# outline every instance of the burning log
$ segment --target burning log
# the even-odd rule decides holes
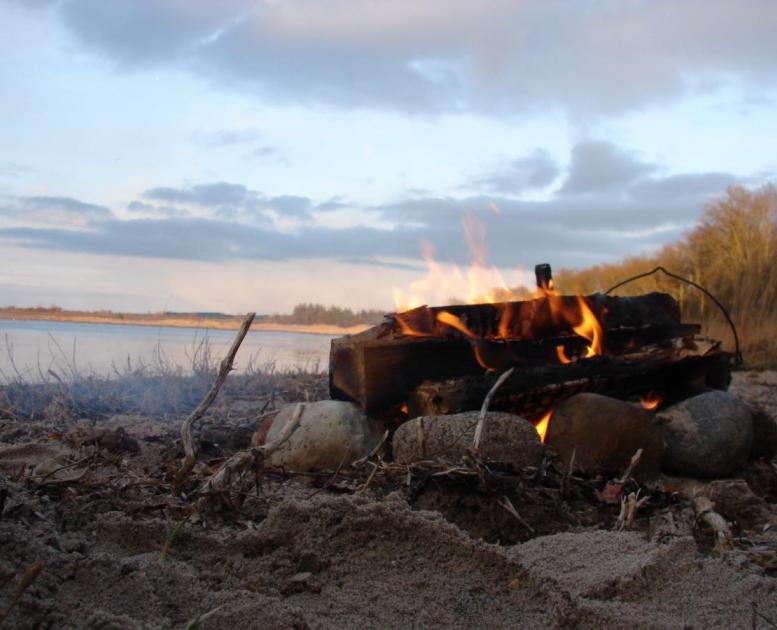
[[[491,304],[424,307],[388,316],[386,321],[366,332],[333,340],[330,355],[330,393],[333,398],[355,401],[369,413],[381,413],[408,404],[410,415],[435,415],[478,409],[497,378],[495,372],[516,368],[495,397],[493,409],[540,415],[557,400],[584,390],[626,399],[649,391],[669,393],[669,398],[679,383],[720,388],[728,386],[730,355],[720,350],[717,344],[696,336],[699,326],[681,323],[678,303],[669,295],[657,293],[636,297],[587,296],[561,296],[547,290],[545,297],[526,301]]]

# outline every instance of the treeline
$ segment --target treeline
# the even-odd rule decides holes
[[[563,293],[576,292],[586,294],[605,290],[625,279],[661,266],[702,286],[715,295],[730,313],[738,329],[747,362],[753,365],[777,365],[777,217],[777,189],[771,184],[755,190],[738,187],[729,188],[723,197],[706,208],[699,225],[687,234],[683,240],[667,245],[653,255],[630,257],[618,263],[599,265],[581,270],[564,269],[555,274],[557,286]],[[707,333],[731,342],[731,337],[718,308],[699,290],[659,273],[617,289],[619,295],[639,294],[651,291],[662,291],[672,294],[680,303],[684,320],[703,324]]]
[[[278,314],[266,316],[263,321],[276,323],[305,325],[322,324],[346,327],[365,324],[371,325],[379,323],[385,315],[385,311],[379,310],[356,310],[313,303],[303,303],[295,306],[291,314]]]

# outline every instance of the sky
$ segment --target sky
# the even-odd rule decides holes
[[[286,312],[296,303],[310,301],[359,308],[393,308],[393,288],[408,290],[427,274],[422,252],[430,252],[447,269],[472,259],[464,226],[480,226],[488,251],[483,263],[498,266],[509,286],[531,282],[533,266],[583,267],[655,250],[691,230],[706,207],[733,185],[755,187],[777,179],[777,4],[771,0],[325,0],[0,0],[0,304],[133,311],[181,310]]]

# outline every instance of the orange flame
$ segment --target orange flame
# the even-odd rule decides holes
[[[557,356],[559,360],[563,364],[568,364],[573,361],[567,357],[564,346],[559,344],[556,348]]]
[[[455,264],[440,264],[434,258],[434,246],[427,241],[421,241],[421,253],[427,267],[426,276],[411,283],[406,291],[394,287],[393,294],[397,312],[401,312],[424,305],[449,304],[461,301],[471,304],[486,303],[496,303],[519,299],[524,295],[523,291],[510,289],[504,275],[497,267],[487,265],[486,231],[484,225],[468,214],[462,220],[465,237],[472,261],[469,267],[463,270]],[[518,268],[514,273],[510,274],[511,285],[516,286],[526,284],[527,274]]]
[[[473,340],[479,338],[471,331],[469,329],[460,318],[446,311],[439,311],[436,316],[437,321],[447,325],[461,332]]]
[[[544,444],[545,442],[550,420],[553,412],[552,408],[543,416],[537,422],[534,426],[539,436],[542,443]]]
[[[588,358],[602,355],[602,345],[603,331],[600,323],[590,308],[584,297],[576,295],[577,308],[569,308],[559,294],[554,289],[550,288],[545,292],[547,296],[551,313],[556,321],[564,321],[569,324],[577,335],[586,339],[590,342],[583,358]],[[556,349],[557,357],[562,364],[572,363],[572,359],[567,356],[563,345],[558,345]]]
[[[427,241],[421,242],[422,254],[428,269],[427,276],[412,283],[407,293],[395,288],[394,297],[397,309],[396,321],[399,334],[411,336],[435,336],[435,324],[444,324],[457,330],[473,341],[479,338],[460,318],[442,310],[432,319],[421,321],[412,316],[404,317],[408,310],[428,304],[456,303],[456,295],[465,297],[468,304],[484,303],[497,304],[499,315],[496,333],[497,339],[510,339],[531,338],[531,321],[517,322],[520,312],[511,302],[527,298],[529,291],[521,286],[511,291],[497,267],[487,267],[486,230],[472,215],[463,217],[462,223],[472,262],[464,272],[457,265],[442,265],[434,260],[433,246]],[[582,337],[590,342],[582,359],[602,355],[602,327],[584,297],[576,296],[576,301],[562,298],[556,290],[551,279],[547,286],[536,290],[534,297],[547,299],[554,322]],[[556,352],[560,363],[568,364],[580,358],[567,356],[564,346],[558,346]],[[476,357],[482,366],[486,367],[475,346]]]
[[[583,322],[573,327],[574,332],[580,336],[585,338],[591,342],[587,349],[586,358],[596,356],[602,355],[602,329],[601,325],[582,296],[577,296],[578,301]]]
[[[649,410],[653,410],[657,408],[661,403],[663,401],[663,397],[661,395],[654,392],[650,392],[640,397],[640,404],[644,409]]]

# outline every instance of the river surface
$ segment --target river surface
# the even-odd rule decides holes
[[[107,376],[144,366],[151,370],[161,367],[179,367],[188,371],[209,352],[212,361],[216,362],[225,354],[237,331],[224,330],[79,323],[42,321],[0,320],[0,382],[21,376],[26,380],[35,381],[50,377],[49,369],[64,378],[77,374],[84,375],[95,374]],[[236,357],[235,367],[239,372],[250,367],[283,370],[327,370],[330,335],[290,332],[250,331],[244,340]]]

